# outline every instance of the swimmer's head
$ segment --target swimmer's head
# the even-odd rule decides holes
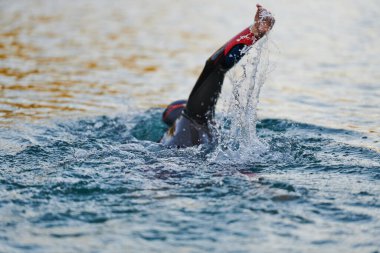
[[[162,119],[168,126],[172,126],[177,118],[180,116],[186,105],[187,101],[188,100],[178,100],[168,105],[166,109],[163,114]]]

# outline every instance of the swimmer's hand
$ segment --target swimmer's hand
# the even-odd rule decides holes
[[[256,5],[257,9],[257,10],[254,21],[255,21],[251,29],[251,30],[256,38],[259,39],[269,32],[272,28],[275,22],[275,20],[273,16],[269,11],[264,8],[259,4]]]

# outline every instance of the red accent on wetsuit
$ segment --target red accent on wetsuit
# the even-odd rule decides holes
[[[256,40],[255,36],[254,35],[251,31],[251,27],[248,27],[230,40],[230,41],[226,43],[224,51],[224,55],[227,55],[230,50],[236,45],[240,44],[244,44],[248,46],[252,45]]]
[[[163,120],[165,120],[168,115],[173,111],[176,109],[180,108],[184,108],[186,106],[183,104],[175,104],[177,105],[173,105],[168,108],[163,116]]]

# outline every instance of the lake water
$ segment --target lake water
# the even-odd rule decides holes
[[[257,141],[243,146],[233,158],[202,147],[177,150],[167,149],[156,143],[166,129],[160,121],[162,107],[173,100],[186,99],[207,58],[221,45],[252,22],[256,2],[244,0],[176,1],[171,0],[143,1],[97,1],[0,0],[0,252],[340,252],[380,252],[380,71],[380,3],[375,0],[300,1],[270,0],[261,3],[275,14],[276,24],[265,44],[266,80],[262,87],[258,106]],[[217,112],[219,120],[223,122],[238,66],[225,82],[222,99]]]

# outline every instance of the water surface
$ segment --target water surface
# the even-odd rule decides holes
[[[203,147],[179,150],[167,149],[156,143],[166,128],[160,121],[161,107],[171,101],[187,97],[207,57],[224,42],[251,22],[255,3],[246,0],[228,1],[90,1],[12,1],[2,0],[0,7],[0,252],[290,252],[378,252],[380,233],[380,161],[379,58],[380,5],[376,0],[354,1],[266,1],[262,3],[274,12],[278,22],[268,40],[269,72],[261,93],[258,108],[257,136],[265,148],[257,151],[257,143],[243,150],[256,154],[242,162],[215,159],[214,150]],[[223,121],[226,104],[220,103],[217,116]],[[229,98],[232,84],[227,80],[223,96]]]

